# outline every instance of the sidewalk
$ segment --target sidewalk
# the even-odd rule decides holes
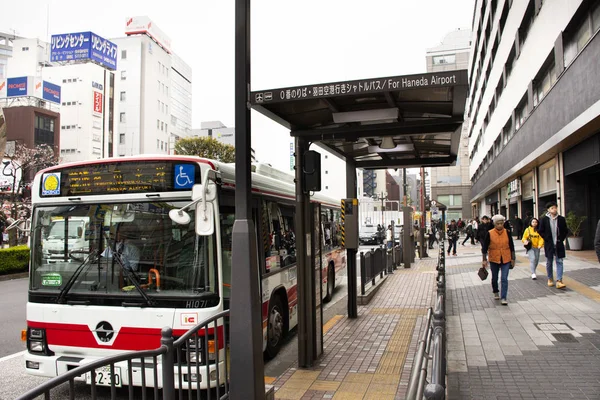
[[[448,395],[450,399],[600,399],[600,264],[582,260],[570,253],[565,261],[565,290],[547,288],[541,263],[537,281],[532,281],[524,251],[519,254],[517,267],[511,271],[509,279],[509,307],[501,306],[492,296],[489,279],[482,283],[475,273],[481,262],[479,246],[466,245],[458,248],[459,256],[447,258]],[[359,306],[357,319],[349,319],[344,315],[336,315],[325,324],[324,353],[315,368],[302,370],[292,367],[274,381],[276,399],[404,399],[412,365],[427,308],[433,305],[435,293],[435,258],[416,261],[412,268],[398,270],[386,280],[383,286],[367,306]]]

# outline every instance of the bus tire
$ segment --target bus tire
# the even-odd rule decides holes
[[[267,324],[267,341],[265,353],[268,358],[271,359],[277,355],[281,347],[283,341],[285,330],[285,322],[286,314],[279,296],[275,295],[269,303],[269,308]]]
[[[333,294],[335,286],[335,274],[334,267],[333,263],[330,263],[328,267],[327,290],[326,296],[322,301],[327,302],[331,301]]]

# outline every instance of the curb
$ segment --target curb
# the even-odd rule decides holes
[[[0,282],[3,281],[13,280],[18,279],[26,278],[29,276],[29,272],[27,271],[28,272],[15,273],[4,275],[0,275]]]

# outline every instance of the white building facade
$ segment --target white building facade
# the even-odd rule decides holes
[[[118,58],[115,87],[116,119],[117,128],[115,137],[116,145],[115,156],[122,156],[140,154],[172,154],[175,142],[180,138],[192,136],[192,92],[191,88],[192,78],[191,68],[180,58],[172,53],[169,39],[146,17],[135,17],[128,21],[126,32],[130,32],[128,37],[111,39],[118,47]]]
[[[114,73],[97,64],[89,63],[48,67],[43,69],[43,79],[61,84],[60,131],[60,162],[82,161],[114,156],[114,97]]]

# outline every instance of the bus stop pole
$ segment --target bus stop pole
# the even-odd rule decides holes
[[[230,362],[231,370],[230,399],[236,400],[265,398],[264,371],[262,348],[262,325],[256,233],[252,218],[251,195],[251,130],[249,102],[250,78],[250,0],[235,0],[235,124],[236,128],[235,143],[235,162],[236,166],[235,183],[235,219],[232,235],[232,285],[230,311]]]
[[[295,222],[296,226],[296,249],[298,312],[298,365],[302,368],[311,367],[314,362],[315,340],[313,335],[314,327],[312,315],[315,311],[314,296],[312,289],[312,270],[310,266],[312,258],[310,253],[311,245],[310,218],[310,196],[305,191],[303,172],[305,164],[304,154],[308,150],[309,146],[306,140],[302,138],[295,138],[296,208]]]
[[[346,260],[347,260],[348,298],[348,318],[357,318],[357,267],[356,263],[357,253],[357,248],[346,248],[347,255]],[[356,170],[355,163],[346,159],[346,192],[347,198],[353,199],[357,197]]]

